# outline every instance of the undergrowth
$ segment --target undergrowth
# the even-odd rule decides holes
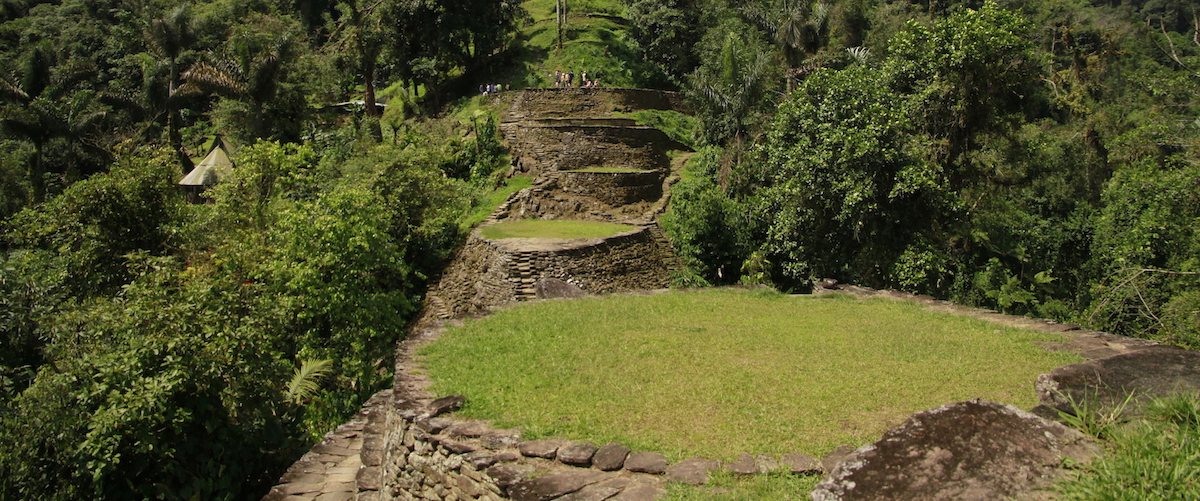
[[[1200,500],[1200,398],[1183,394],[1156,400],[1148,405],[1144,417],[1106,431],[1105,445],[1108,453],[1086,467],[1077,475],[1058,485],[1057,490],[1065,500],[1110,501],[1174,500]]]

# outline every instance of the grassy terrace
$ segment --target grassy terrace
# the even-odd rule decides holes
[[[462,393],[468,400],[464,415],[491,420],[498,426],[523,428],[529,437],[557,436],[601,442],[621,441],[636,449],[661,451],[674,461],[693,455],[729,460],[741,452],[778,454],[797,450],[820,456],[837,445],[868,443],[915,411],[979,396],[1028,408],[1036,403],[1032,382],[1038,374],[1079,359],[1072,355],[1046,352],[1031,341],[1061,339],[1056,335],[1001,327],[970,318],[928,312],[913,304],[883,300],[858,300],[844,296],[790,296],[769,291],[728,289],[670,293],[650,296],[616,296],[525,304],[450,330],[423,351],[425,365],[440,394]]]
[[[494,240],[510,238],[550,238],[561,239],[596,238],[609,236],[633,229],[633,226],[621,224],[571,220],[549,220],[528,219],[518,221],[502,223],[481,227],[483,237]]]

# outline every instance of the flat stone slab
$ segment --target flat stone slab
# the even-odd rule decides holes
[[[519,450],[521,454],[527,457],[535,457],[549,459],[554,459],[562,442],[557,440],[537,440],[533,441],[522,442],[519,446]]]
[[[450,395],[433,400],[428,404],[422,413],[422,416],[429,418],[435,417],[449,412],[453,412],[459,410],[465,402],[465,397],[461,395]]]
[[[881,440],[860,448],[844,459],[812,493],[812,501],[851,500],[954,500],[975,501],[1033,497],[1038,490],[1047,487],[1063,472],[1059,467],[1063,457],[1085,464],[1101,451],[1093,441],[1079,432],[1008,405],[976,399],[946,405],[912,415],[901,425],[886,432]]]
[[[648,485],[641,484],[631,486],[615,496],[609,499],[609,501],[652,501],[665,498],[667,494],[666,490]]]
[[[701,485],[707,483],[710,477],[710,471],[720,468],[720,462],[716,460],[711,460],[698,457],[692,457],[670,466],[665,470],[665,476],[668,480],[693,485]]]
[[[855,447],[847,445],[842,445],[837,447],[821,459],[821,465],[825,473],[833,471],[838,464],[855,450]]]
[[[509,487],[507,491],[509,497],[515,501],[547,501],[579,490],[586,486],[608,478],[611,474],[594,470],[580,470],[564,472],[531,479],[523,480]]]
[[[621,469],[623,467],[627,457],[632,450],[620,443],[610,443],[601,447],[594,455],[592,461],[595,468],[605,471],[612,471]]]
[[[614,485],[606,485],[606,482],[586,486],[575,492],[570,493],[560,497],[555,501],[604,501],[621,492],[622,488]]]
[[[747,453],[743,453],[738,459],[725,465],[726,470],[739,475],[750,475],[758,473],[757,464],[756,466],[755,458]]]
[[[525,480],[535,470],[532,466],[512,463],[493,465],[486,470],[487,475],[492,478],[498,487],[505,488]]]
[[[597,452],[597,446],[588,442],[570,442],[559,447],[556,453],[556,459],[565,464],[584,467],[591,465],[594,454]]]
[[[660,474],[664,473],[668,465],[665,457],[660,454],[652,452],[637,452],[631,454],[626,458],[624,468],[630,471],[654,474]]]
[[[800,453],[790,453],[782,456],[780,460],[781,467],[785,468],[789,472],[793,474],[812,475],[823,473],[821,462],[811,455]]]
[[[1079,403],[1088,402],[1092,408],[1110,408],[1123,402],[1129,394],[1134,394],[1126,413],[1133,415],[1140,414],[1142,406],[1154,398],[1179,393],[1195,393],[1200,390],[1200,352],[1162,345],[1144,347],[1135,351],[1105,358],[1063,366],[1038,377],[1035,386],[1040,403],[1034,412],[1045,417],[1056,417],[1054,409],[1073,414],[1072,401]]]

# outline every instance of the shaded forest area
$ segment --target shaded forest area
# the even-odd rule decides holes
[[[609,84],[665,88],[689,93],[699,120],[650,117],[698,148],[663,223],[689,268],[676,276],[677,285],[765,283],[800,292],[818,278],[901,289],[1015,313],[1047,317],[1200,348],[1200,114],[1200,8],[1195,1],[567,0],[567,25],[552,33],[528,12],[553,12],[549,0],[215,0],[185,4],[155,0],[0,1],[0,336],[0,499],[254,499],[317,438],[390,382],[394,344],[418,306],[425,284],[461,240],[472,211],[480,207],[507,167],[492,111],[471,95],[481,83],[536,85],[556,69],[591,71]],[[218,143],[217,133],[233,146],[236,169],[207,193],[210,203],[187,206],[176,182]],[[557,33],[565,34],[564,50],[548,48]]]

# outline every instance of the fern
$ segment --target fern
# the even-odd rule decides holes
[[[285,400],[298,405],[314,397],[320,388],[319,382],[333,366],[333,362],[329,360],[305,360],[295,371],[287,386]]]

